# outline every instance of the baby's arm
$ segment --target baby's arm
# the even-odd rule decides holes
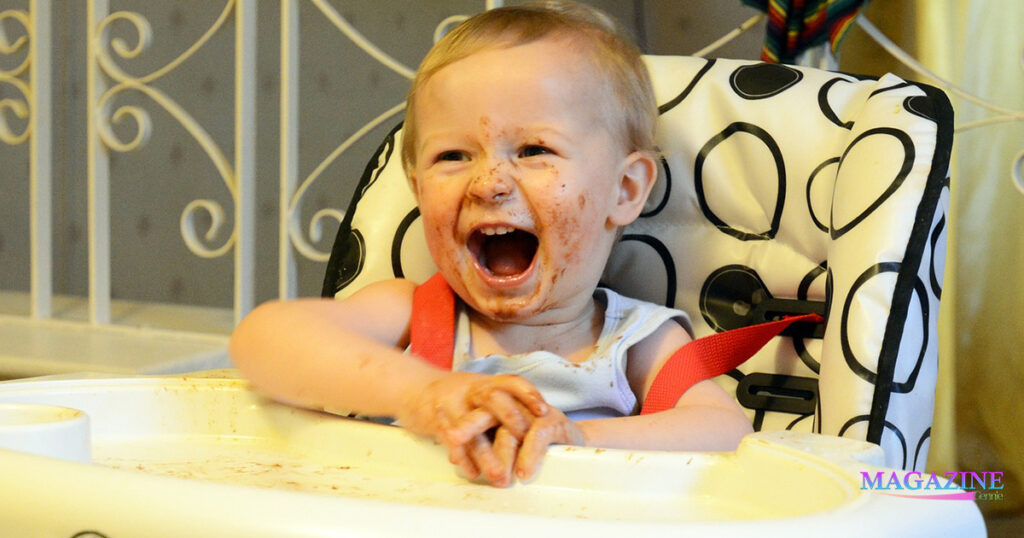
[[[344,301],[308,299],[267,303],[258,307],[244,319],[232,334],[229,349],[233,362],[258,390],[276,399],[311,408],[343,409],[374,416],[396,416],[414,390],[442,378],[442,372],[424,363],[402,355],[399,349],[407,343],[413,284],[402,280],[392,280],[371,285]]]
[[[414,283],[395,279],[371,285],[343,301],[312,299],[266,303],[247,316],[233,333],[229,348],[232,360],[258,391],[281,401],[313,409],[343,410],[366,415],[396,417],[408,430],[446,442],[453,462],[473,478],[483,469],[489,476],[503,474],[489,444],[476,437],[472,443],[456,446],[447,441],[447,430],[475,405],[482,405],[521,438],[530,422],[518,416],[521,408],[507,405],[509,400],[470,402],[470,394],[494,392],[482,389],[496,384],[532,414],[543,415],[547,407],[538,391],[529,382],[513,376],[487,376],[443,371],[400,351],[407,346]]]
[[[752,431],[749,420],[735,400],[711,380],[705,380],[694,385],[684,393],[674,408],[658,413],[617,418],[580,421],[579,425],[589,446],[613,448],[709,451],[735,450],[741,438]],[[673,321],[668,321],[653,334],[632,348],[630,352],[627,374],[631,386],[641,402],[645,398],[658,372],[671,355],[691,339],[683,328]]]

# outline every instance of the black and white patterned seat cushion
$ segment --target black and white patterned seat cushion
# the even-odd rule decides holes
[[[742,61],[676,57],[646,57],[661,110],[656,139],[663,154],[661,177],[641,218],[627,228],[606,269],[604,283],[626,294],[690,311],[697,336],[748,325],[786,313],[816,311],[828,318],[826,330],[797,329],[775,340],[738,370],[716,380],[746,407],[756,429],[794,429],[865,439],[883,446],[890,466],[923,470],[928,449],[937,367],[937,316],[944,267],[949,157],[952,141],[952,109],[942,91],[887,75],[875,80],[807,68]],[[338,235],[324,283],[324,295],[343,297],[369,282],[399,276],[421,281],[436,272],[425,247],[418,210],[398,157],[399,128],[395,127],[369,162]]]

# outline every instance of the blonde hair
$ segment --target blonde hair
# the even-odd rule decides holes
[[[594,8],[566,1],[550,1],[500,8],[483,12],[465,21],[442,38],[428,53],[420,65],[408,95],[401,150],[403,166],[408,174],[415,165],[417,136],[415,118],[417,94],[433,75],[446,66],[486,49],[523,45],[551,36],[570,38],[585,52],[615,101],[604,107],[609,118],[609,125],[620,133],[629,151],[655,151],[654,128],[657,117],[657,108],[648,72],[641,58],[641,52],[633,45],[613,19]]]

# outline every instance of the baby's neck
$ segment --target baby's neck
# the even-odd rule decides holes
[[[542,350],[557,354],[573,362],[583,362],[591,356],[604,324],[604,305],[596,299],[592,299],[576,312],[568,312],[562,317],[553,316],[542,323],[507,322],[491,319],[472,311],[469,312],[470,324],[470,339],[475,357],[496,354],[509,356]]]

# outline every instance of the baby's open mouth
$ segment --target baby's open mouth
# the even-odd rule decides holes
[[[479,266],[494,276],[503,277],[513,277],[523,273],[529,269],[537,252],[538,240],[534,234],[515,228],[507,226],[486,226],[474,230],[470,235],[467,246]]]

